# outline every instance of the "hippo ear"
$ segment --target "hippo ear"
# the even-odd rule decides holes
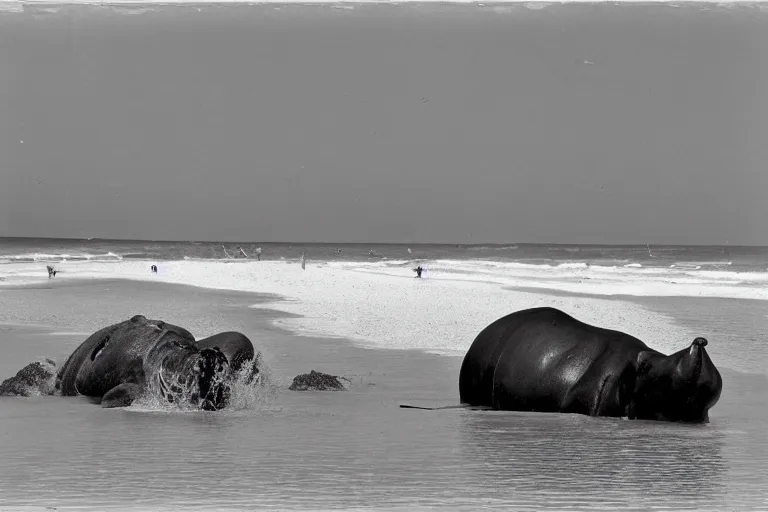
[[[136,315],[129,320],[133,323],[142,323],[142,324],[146,322],[146,317],[145,317],[142,315]]]
[[[655,355],[657,355],[653,352],[647,351],[643,351],[638,354],[637,359],[637,374],[644,374],[651,370],[652,364],[652,360]]]

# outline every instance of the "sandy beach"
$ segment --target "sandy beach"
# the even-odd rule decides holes
[[[353,341],[298,335],[275,326],[285,320],[286,313],[252,305],[274,302],[275,296],[117,279],[73,279],[52,280],[48,288],[4,289],[0,294],[3,357],[0,370],[3,379],[30,361],[46,356],[62,361],[91,331],[139,313],[185,326],[197,336],[223,330],[239,330],[247,334],[261,352],[279,389],[275,395],[243,397],[240,409],[218,413],[177,413],[134,405],[126,410],[104,410],[79,397],[0,398],[0,458],[0,508],[7,511],[22,506],[72,507],[77,510],[114,510],[401,509],[444,508],[472,509],[559,510],[564,508],[645,510],[653,506],[669,510],[765,510],[768,449],[765,432],[766,377],[721,367],[725,385],[720,402],[712,409],[710,425],[696,426],[591,418],[572,415],[462,411],[416,411],[397,408],[399,404],[446,405],[458,403],[457,376],[462,357],[413,350],[366,348]],[[348,391],[299,393],[286,390],[293,376],[313,369],[349,378]],[[605,307],[605,299],[538,293],[538,300],[562,306],[578,303],[585,312]],[[664,318],[658,313],[624,300],[612,300],[613,313],[620,317],[641,307],[648,319]],[[671,317],[690,299],[668,298],[661,302],[643,298]],[[722,318],[724,300],[713,299],[704,305],[713,319]],[[509,305],[529,298],[530,293],[507,291]],[[688,331],[692,325],[659,326],[657,332]],[[642,325],[642,319],[631,319],[630,325]]]

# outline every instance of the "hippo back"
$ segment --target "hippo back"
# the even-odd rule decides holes
[[[58,374],[56,388],[65,396],[73,396],[79,394],[90,396],[101,396],[116,385],[133,379],[143,366],[143,358],[149,348],[165,333],[177,339],[180,345],[191,345],[195,340],[188,331],[180,327],[160,321],[148,319],[138,314],[129,320],[101,329],[85,340],[65,362]]]
[[[460,401],[471,405],[496,406],[495,390],[502,382],[525,403],[525,397],[549,396],[555,405],[587,368],[607,350],[625,352],[628,361],[641,351],[650,349],[641,341],[622,332],[597,327],[584,323],[557,309],[545,307],[517,311],[494,322],[480,332],[470,347],[462,363],[459,380]]]

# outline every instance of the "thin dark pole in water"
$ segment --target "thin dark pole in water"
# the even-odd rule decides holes
[[[404,404],[402,404],[398,407],[408,409],[431,410],[455,409],[462,408],[468,408],[473,406],[466,404],[448,406],[434,407],[425,407],[415,406]]]

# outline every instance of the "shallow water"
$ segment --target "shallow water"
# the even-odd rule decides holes
[[[0,363],[3,379],[29,361],[45,355],[60,359],[83,340],[83,336],[51,333],[83,330],[83,326],[140,312],[199,329],[242,329],[260,346],[281,390],[275,399],[252,409],[219,413],[185,413],[134,407],[122,410],[104,410],[82,398],[0,398],[0,509],[32,505],[97,510],[203,510],[371,508],[412,510],[420,507],[525,510],[573,509],[764,510],[768,505],[768,437],[765,433],[767,392],[765,376],[741,374],[722,367],[725,388],[708,425],[682,425],[565,415],[454,410],[430,411],[399,409],[399,403],[446,405],[457,403],[457,376],[461,359],[399,350],[380,351],[355,347],[344,341],[294,337],[269,325],[267,312],[246,308],[258,297],[146,283],[112,282],[107,285],[75,285],[49,290],[8,290],[19,315],[25,305],[44,304],[46,316],[60,320],[49,329],[3,326],[0,342],[7,355]],[[314,369],[350,378],[348,392],[298,393],[285,390],[292,376]],[[30,322],[43,323],[39,310],[30,307]]]
[[[669,509],[754,510],[765,504],[766,454],[761,430],[765,418],[726,418],[718,415],[709,426],[688,426],[573,416],[465,411],[414,411],[397,408],[395,397],[375,391],[355,390],[343,393],[283,393],[277,406],[267,410],[224,414],[174,413],[140,410],[103,410],[83,400],[50,398],[2,401],[0,455],[4,462],[0,475],[0,505],[87,506],[95,510],[131,506],[142,508],[165,505],[198,509],[294,507],[301,508],[423,506],[447,507],[484,505],[518,509],[607,508],[618,507],[645,510],[654,505]]]

